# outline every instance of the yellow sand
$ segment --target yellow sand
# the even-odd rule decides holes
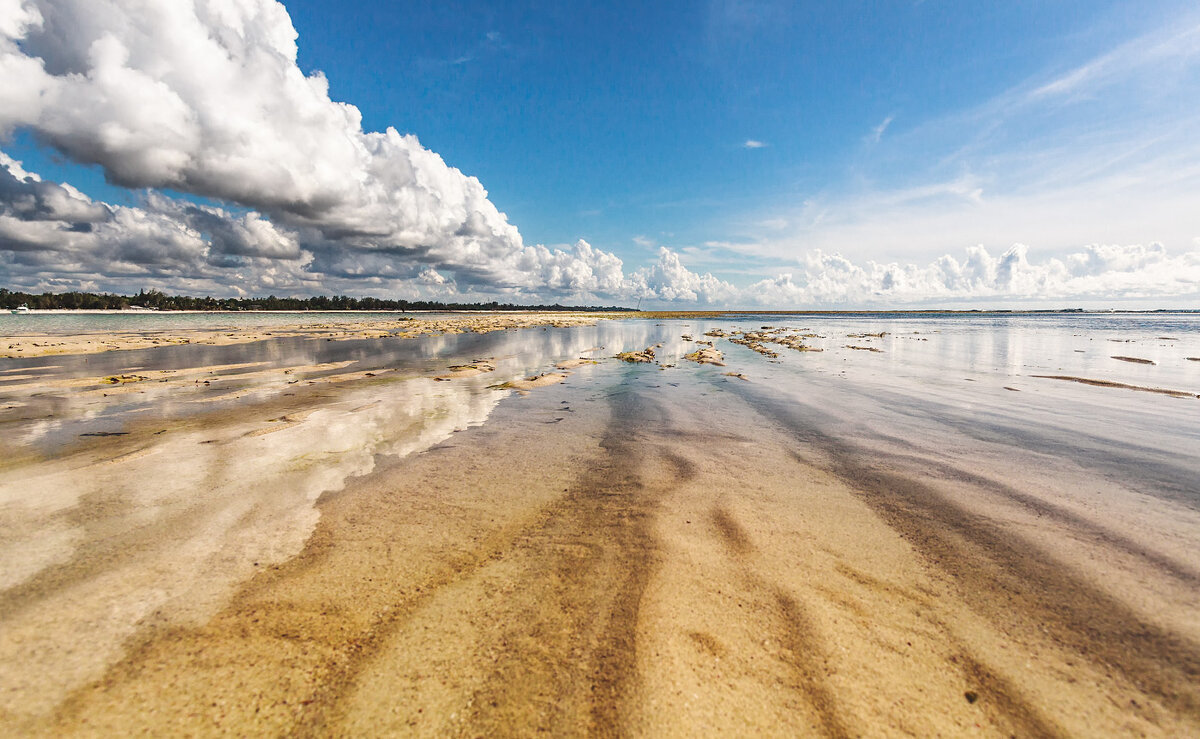
[[[591,364],[599,364],[596,360],[581,358],[565,360],[556,364],[555,367],[561,370],[568,370]]]
[[[701,348],[694,352],[685,355],[685,359],[690,360],[699,364],[709,364],[717,366],[725,366],[724,358],[721,352],[710,345]]]
[[[451,380],[456,378],[469,377],[489,372],[495,371],[495,366],[493,362],[489,360],[478,360],[472,363],[463,365],[457,365],[449,367],[450,372],[434,377],[438,380]]]
[[[503,387],[515,389],[521,391],[527,391],[560,383],[567,379],[570,373],[562,372],[554,372],[552,373],[545,373],[503,383]]]

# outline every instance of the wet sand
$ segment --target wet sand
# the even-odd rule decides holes
[[[630,329],[624,347],[612,344],[618,332],[581,335],[524,364],[505,358],[508,344],[419,380],[430,389],[427,411],[406,413],[413,423],[448,412],[438,393],[456,393],[484,405],[455,417],[409,454],[380,447],[334,490],[312,490],[314,518],[296,543],[233,577],[208,607],[178,615],[163,606],[141,618],[93,677],[29,687],[10,658],[0,725],[10,735],[236,734],[484,736],[521,734],[622,736],[771,735],[1179,736],[1200,733],[1200,498],[1190,461],[1177,455],[1169,431],[1118,446],[1100,429],[1061,431],[1066,407],[1112,420],[1139,408],[1153,428],[1155,414],[1187,413],[1194,400],[1031,379],[1017,395],[1001,382],[923,399],[873,369],[898,354],[840,351],[833,336],[824,354],[787,354],[795,362],[819,362],[802,384],[781,382],[792,366],[730,346],[722,368],[677,361],[696,346],[659,341],[679,330]],[[190,444],[215,437],[231,455],[272,439],[312,450],[322,436],[301,436],[329,423],[362,424],[393,402],[375,377],[310,387],[303,398],[275,398],[270,410],[321,408],[315,415],[279,413],[280,433],[246,435],[270,426],[235,414],[192,422]],[[38,575],[0,597],[5,657],[20,652],[21,627],[62,628],[46,604],[69,610],[73,591],[147,548],[172,542],[173,526],[131,529],[99,559]],[[137,452],[154,423],[119,439],[98,439],[95,454]],[[657,346],[652,363],[580,359]],[[71,516],[117,516],[81,506]],[[378,427],[396,427],[394,411]],[[109,506],[133,503],[113,494]]]
[[[1036,378],[1051,379],[1073,382],[1088,385],[1161,394],[1181,398],[1200,398],[1200,394],[1185,391],[1139,386],[1105,380],[1069,376],[1047,375],[1031,375]]]
[[[381,320],[366,320],[350,323],[321,323],[305,322],[298,315],[296,324],[248,328],[217,328],[184,330],[59,334],[25,334],[0,338],[0,358],[28,358],[153,348],[163,346],[194,344],[217,346],[257,342],[273,338],[300,337],[338,341],[359,339],[410,338],[438,334],[475,333],[543,326],[563,327],[585,325],[618,315],[597,313],[521,313],[428,319],[403,317]]]

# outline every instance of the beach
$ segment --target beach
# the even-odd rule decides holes
[[[212,735],[623,736],[1179,736],[1200,733],[1200,367],[1200,316],[676,315],[669,317],[552,314],[297,322],[283,325],[5,335],[0,341],[0,472],[0,734],[28,736],[170,734]]]

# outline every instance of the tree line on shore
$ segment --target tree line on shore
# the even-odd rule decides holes
[[[420,300],[416,301],[367,297],[357,298],[341,295],[301,298],[276,296],[241,298],[217,298],[168,295],[158,290],[140,291],[135,295],[77,292],[32,294],[0,288],[0,309],[12,309],[24,305],[35,310],[60,309],[91,310],[123,310],[137,307],[164,311],[251,311],[291,310],[328,311],[427,311],[450,310],[523,311],[547,310],[562,311],[629,311],[634,309],[622,307],[544,305],[520,305],[508,303],[456,303]]]

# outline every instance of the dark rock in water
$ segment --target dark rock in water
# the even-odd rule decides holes
[[[130,383],[145,381],[148,378],[138,375],[127,375],[123,374],[104,378],[101,382],[104,384],[116,385]]]

